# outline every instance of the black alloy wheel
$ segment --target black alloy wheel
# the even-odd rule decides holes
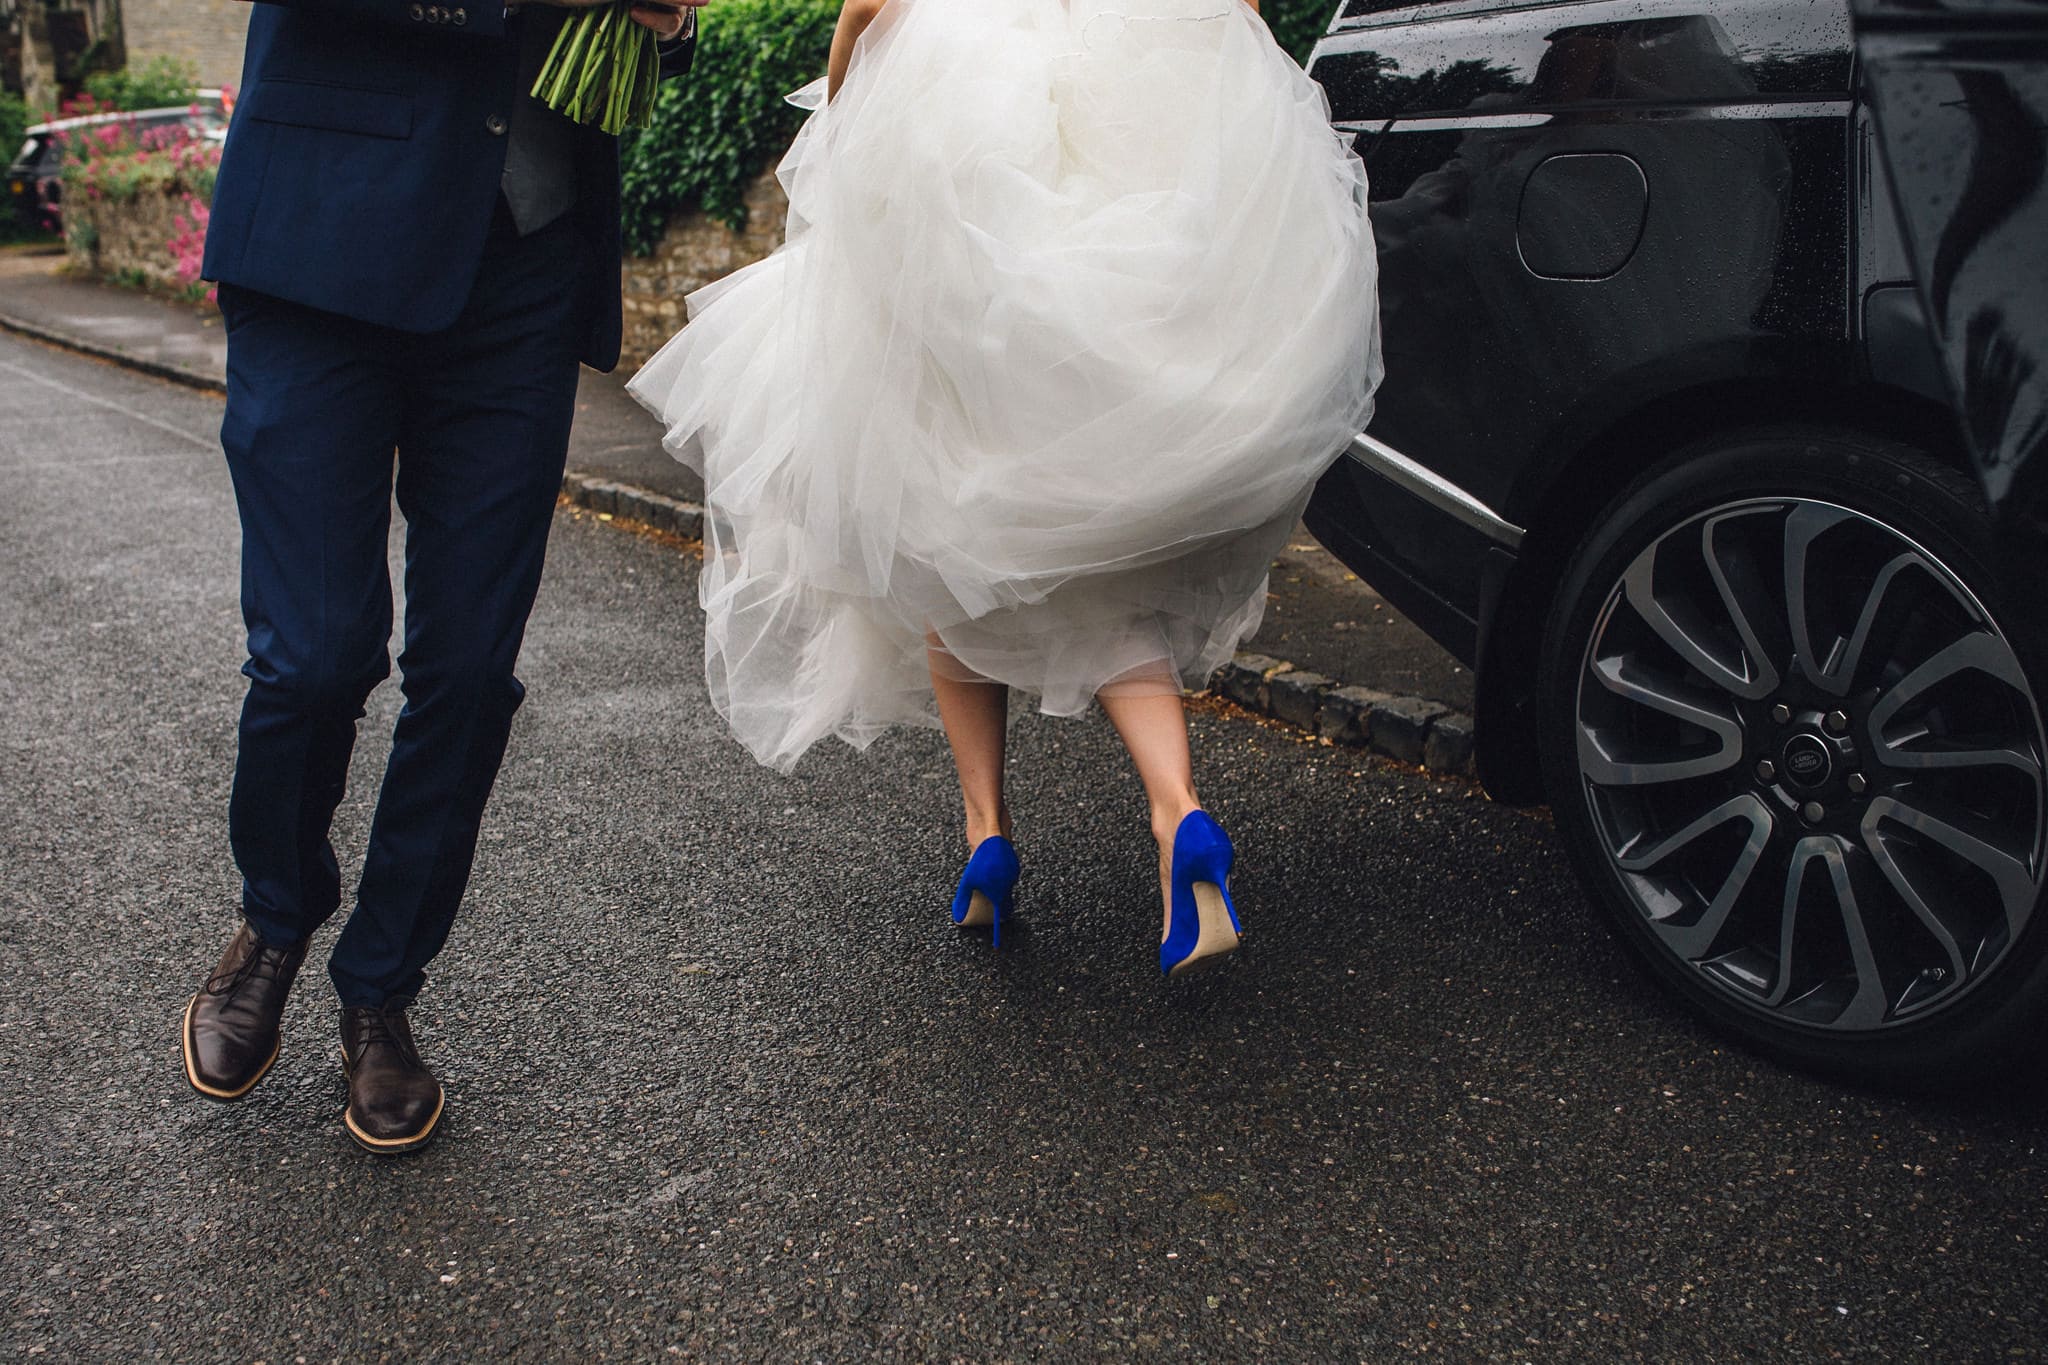
[[[1913,1085],[1983,1075],[2036,1044],[2048,1006],[2042,903],[2048,865],[2048,742],[2030,660],[2039,613],[2017,616],[1978,551],[1989,530],[1966,482],[1916,452],[1859,434],[1777,430],[1719,439],[1681,453],[1615,501],[1574,560],[1556,604],[1542,676],[1546,785],[1580,873],[1651,974],[1717,1023],[1774,1055],[1860,1079]]]

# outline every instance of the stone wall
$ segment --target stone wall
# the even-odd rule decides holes
[[[693,211],[670,221],[655,251],[646,257],[626,256],[623,271],[624,338],[621,370],[629,374],[684,325],[684,296],[724,275],[763,258],[781,244],[787,213],[786,200],[771,171],[756,179],[744,198],[750,212],[745,230],[735,233],[719,221]],[[180,288],[168,244],[177,233],[173,220],[190,215],[185,193],[181,191],[146,191],[124,201],[71,196],[65,201],[66,245],[72,268],[81,275]]]
[[[201,87],[239,87],[248,20],[252,7],[246,0],[125,0],[122,12],[128,63],[138,66],[154,57],[170,56],[192,64],[197,70]]]
[[[65,245],[70,267],[77,274],[129,283],[142,283],[175,291],[182,288],[168,243],[179,233],[175,220],[191,218],[192,210],[185,189],[145,190],[125,200],[68,196],[63,204]]]
[[[772,252],[783,240],[788,203],[771,170],[758,177],[745,194],[748,216],[746,230],[735,234],[722,223],[695,211],[671,219],[655,251],[645,258],[628,255],[624,263],[624,338],[621,371],[630,373],[683,326],[685,295]]]

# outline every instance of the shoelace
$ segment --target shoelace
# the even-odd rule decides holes
[[[407,1036],[395,1028],[387,1011],[381,1008],[363,1008],[354,1011],[360,1023],[357,1039],[359,1056],[366,1053],[373,1046],[381,1044],[395,1048],[412,1065],[420,1065],[416,1049]]]
[[[207,994],[218,996],[232,996],[259,973],[273,981],[278,980],[291,951],[260,945],[233,971],[209,978],[204,988]]]

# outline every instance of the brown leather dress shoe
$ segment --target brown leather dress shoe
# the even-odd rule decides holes
[[[443,1089],[422,1062],[405,1013],[409,1001],[392,1001],[383,1006],[343,1008],[340,1025],[349,1092],[344,1121],[349,1134],[362,1148],[382,1156],[417,1151],[431,1140],[443,1108]]]
[[[267,1073],[279,1053],[279,1021],[307,948],[304,943],[285,949],[266,945],[244,920],[217,965],[188,1005],[183,1025],[183,1054],[188,1081],[200,1094],[214,1100],[231,1101],[245,1097]]]

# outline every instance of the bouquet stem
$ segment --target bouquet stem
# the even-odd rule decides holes
[[[629,0],[578,10],[564,20],[531,93],[549,107],[578,123],[595,124],[614,136],[629,127],[649,127],[659,78],[659,59],[654,32],[631,19]]]

